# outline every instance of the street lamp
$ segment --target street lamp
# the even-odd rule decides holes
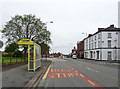
[[[53,21],[49,21],[51,22],[46,22],[45,24],[49,23],[53,23]]]
[[[46,60],[47,62],[47,56],[50,56],[48,54],[50,53],[46,51],[45,53],[46,55],[45,54]],[[49,21],[51,22],[46,22],[45,24],[46,26],[46,30],[47,28],[47,24],[49,23],[53,23],[53,21]]]
[[[47,24],[49,23],[53,23],[53,21],[49,21],[51,22],[45,22],[44,24],[46,27],[45,28],[47,29]]]

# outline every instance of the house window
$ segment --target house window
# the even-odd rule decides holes
[[[111,35],[111,33],[108,33],[108,38],[112,38]]]
[[[100,46],[100,41],[98,41],[98,49]]]
[[[96,37],[95,35],[95,39],[96,41]]]
[[[100,34],[98,34],[98,39],[100,39]]]
[[[89,50],[90,48],[90,43],[89,45]]]
[[[87,43],[86,45],[86,51],[88,48]]]
[[[111,55],[112,55],[111,51],[108,51],[108,60],[111,60],[112,59]]]
[[[108,48],[111,48],[111,40],[108,40]]]
[[[96,41],[95,43],[95,49],[96,47]]]
[[[93,37],[91,38],[92,40],[93,43]]]
[[[92,44],[92,50],[93,48],[93,42]]]

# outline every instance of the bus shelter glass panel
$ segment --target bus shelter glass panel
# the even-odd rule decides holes
[[[36,61],[35,59],[36,65],[36,69],[40,67],[41,63],[41,54],[40,56],[41,52],[41,48],[37,45],[36,46]]]
[[[30,52],[28,52],[29,54],[28,53],[29,61],[28,59],[29,65],[29,69],[27,70],[34,70],[34,53],[33,55],[34,51],[34,47],[32,46],[28,46],[28,48]]]
[[[30,71],[31,70],[35,71],[36,69],[40,67],[41,63],[41,50],[39,45],[35,44],[34,45],[30,46],[32,45],[28,45],[28,70]]]

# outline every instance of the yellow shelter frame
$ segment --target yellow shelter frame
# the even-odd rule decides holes
[[[18,45],[20,45],[24,47],[28,47],[28,52],[27,50],[28,54],[28,71],[32,70],[35,71],[37,70],[35,69],[38,69],[41,65],[41,58],[42,60],[41,55],[41,49],[40,45],[39,45],[35,43],[29,39],[20,39],[22,40],[18,41]]]

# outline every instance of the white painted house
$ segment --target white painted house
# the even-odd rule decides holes
[[[86,39],[85,37],[84,44],[84,58],[88,59],[103,60],[120,60],[120,28],[115,28],[114,25],[110,25],[110,27],[106,28],[98,28],[98,31],[95,33],[91,35],[89,35]]]

